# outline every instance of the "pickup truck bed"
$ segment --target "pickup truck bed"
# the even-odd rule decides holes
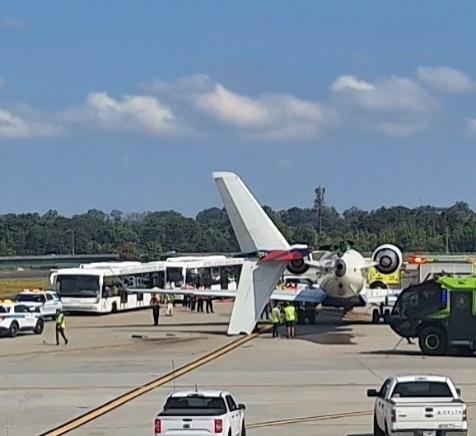
[[[155,435],[180,436],[217,436],[246,436],[246,430],[244,419],[245,405],[237,405],[230,393],[223,391],[212,391],[192,392],[186,391],[184,392],[175,392],[169,395],[163,409],[155,418]]]
[[[466,406],[459,396],[459,392],[449,378],[443,376],[423,375],[389,377],[378,391],[374,390],[368,390],[368,396],[376,397],[374,417],[374,436],[380,436],[388,435],[395,436],[467,436],[467,427]]]

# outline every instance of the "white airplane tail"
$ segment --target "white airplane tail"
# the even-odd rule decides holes
[[[240,246],[241,251],[248,252],[268,251],[281,249],[288,250],[290,247],[287,241],[268,216],[237,174],[229,172],[215,172],[213,175],[229,218],[235,233],[236,238]]]
[[[268,216],[242,181],[236,174],[227,172],[218,172],[213,175],[241,250],[248,253],[257,253],[261,251],[287,250],[291,248],[287,241]],[[246,259],[243,265],[228,331],[229,335],[244,334],[249,334],[253,331],[260,316],[279,280],[287,264],[286,261],[279,260],[267,262],[260,262],[256,259]]]

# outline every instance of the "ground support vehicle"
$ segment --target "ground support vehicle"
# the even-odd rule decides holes
[[[11,337],[15,337],[19,331],[31,331],[37,334],[42,334],[44,327],[44,319],[38,311],[35,311],[20,303],[13,302],[12,300],[4,300],[0,302],[0,334],[7,335]]]
[[[242,404],[237,404],[231,394],[225,391],[210,390],[208,391],[184,391],[171,393],[168,397],[163,409],[155,418],[155,435],[182,436],[190,435],[246,436],[245,413],[246,407]]]
[[[465,403],[461,399],[451,379],[443,376],[425,375],[410,375],[406,376],[393,376],[388,378],[379,390],[371,389],[366,392],[369,397],[376,397],[374,412],[374,436],[390,435],[395,436],[467,436],[468,428]]]
[[[39,311],[44,318],[50,317],[53,320],[62,309],[62,304],[57,294],[53,291],[31,290],[24,290],[15,297],[16,301],[28,307]]]
[[[424,354],[439,355],[450,352],[463,353],[472,353],[476,348],[476,277],[455,277],[443,276],[433,280],[424,282],[418,285],[409,287],[400,294],[393,308],[390,319],[390,326],[399,335],[406,338],[418,338],[420,348]]]

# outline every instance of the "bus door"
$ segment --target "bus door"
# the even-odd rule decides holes
[[[449,319],[448,320],[448,336],[451,341],[456,340],[468,340],[476,337],[476,318],[473,314],[473,292],[469,291],[450,291],[450,306],[451,310]]]

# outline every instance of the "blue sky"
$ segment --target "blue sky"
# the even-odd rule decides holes
[[[90,209],[134,211],[175,209],[189,216],[204,208],[221,204],[210,175],[213,170],[238,171],[262,202],[276,208],[312,205],[314,187],[321,184],[327,187],[327,201],[341,211],[354,205],[365,209],[401,204],[412,207],[422,204],[449,205],[460,199],[476,208],[476,185],[472,182],[476,164],[476,129],[475,2],[308,1],[172,2],[153,1],[51,2],[37,1],[3,1],[0,16],[0,213],[56,210],[69,216]]]

